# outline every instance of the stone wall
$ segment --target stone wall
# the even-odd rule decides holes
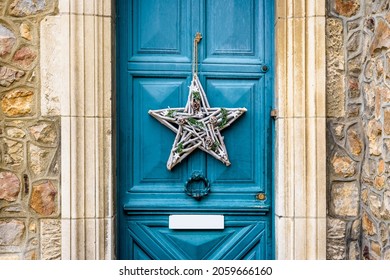
[[[59,119],[54,112],[41,112],[41,99],[46,98],[40,94],[40,23],[47,15],[55,13],[57,5],[56,0],[1,0],[0,5],[0,259],[61,259],[60,195],[59,186],[60,173],[59,158],[59,146],[60,134]]]
[[[390,222],[390,82],[390,0],[329,0],[327,16],[327,150],[328,171],[327,206],[328,211],[327,230],[327,259],[390,259],[390,244],[389,240]]]

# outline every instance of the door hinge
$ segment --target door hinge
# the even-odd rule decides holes
[[[258,193],[256,196],[257,201],[258,200],[263,201],[266,199],[266,194],[264,193]]]
[[[270,116],[275,119],[277,119],[278,115],[278,110],[276,109],[272,109],[274,110],[271,110]]]

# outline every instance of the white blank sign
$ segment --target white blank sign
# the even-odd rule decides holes
[[[169,215],[169,228],[172,229],[224,229],[224,215]]]

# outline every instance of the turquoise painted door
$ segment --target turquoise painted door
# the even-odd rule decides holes
[[[273,76],[272,72],[273,54],[273,0],[123,0],[118,3],[117,15],[118,59],[117,121],[118,255],[119,259],[272,259],[274,255],[273,242],[272,199],[272,120],[270,116],[273,97]],[[249,110],[230,127],[222,131],[231,163],[230,168],[198,149],[170,171],[165,166],[176,134],[147,114],[149,110],[185,106],[191,79],[191,70],[193,39],[196,32],[202,32],[203,38],[199,44],[199,77],[208,98],[211,107],[239,108],[244,106]],[[208,221],[212,214],[223,218],[223,228],[215,229],[210,228],[196,229],[191,228],[179,229],[168,225],[172,215],[201,215],[202,221]],[[210,181],[211,192],[202,199],[197,200],[187,195],[184,190],[185,183],[195,171],[201,173]]]

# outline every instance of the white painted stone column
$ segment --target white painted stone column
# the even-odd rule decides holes
[[[62,259],[115,259],[114,206],[113,167],[114,161],[112,155],[112,115],[111,104],[113,79],[112,74],[113,43],[112,30],[113,21],[112,14],[112,5],[110,0],[59,0],[59,15],[46,18],[41,24],[42,62],[42,93],[43,101],[42,110],[59,110],[61,117],[61,203],[62,225]]]
[[[325,82],[325,0],[276,0],[276,100],[278,112],[278,117],[276,123],[276,176],[275,189],[276,255],[277,259],[326,259],[326,142],[325,97],[326,93]]]

